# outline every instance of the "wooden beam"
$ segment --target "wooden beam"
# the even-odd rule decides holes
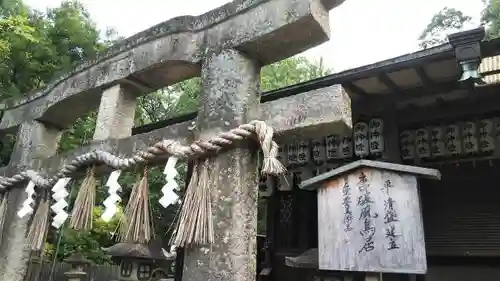
[[[367,114],[384,110],[389,106],[394,106],[397,104],[407,102],[416,99],[429,97],[440,94],[447,93],[463,89],[463,85],[455,81],[450,81],[439,84],[435,84],[430,89],[425,86],[415,88],[398,92],[394,92],[389,94],[376,96],[372,95],[358,102],[357,104],[353,105],[359,112],[363,112]]]
[[[377,75],[378,80],[383,84],[392,92],[399,92],[400,90],[399,86],[391,79],[389,78],[387,74],[383,73]]]
[[[418,123],[424,123],[432,121],[436,121],[446,119],[451,119],[460,116],[467,119],[467,116],[475,116],[500,111],[500,98],[498,95],[498,86],[494,87],[488,87],[478,88],[476,92],[470,95],[466,98],[451,102],[437,103],[431,106],[421,107],[417,107],[411,110],[412,114],[398,114],[399,117],[397,121],[399,125],[408,125]],[[408,109],[401,109],[400,112],[403,113],[408,112]]]
[[[346,83],[344,83],[343,86],[345,89],[353,93],[358,96],[362,97],[366,97],[368,94],[367,92],[362,89],[358,86],[350,82]]]
[[[422,81],[423,82],[423,86],[426,87],[431,88],[431,86],[435,84],[432,80],[427,74],[425,70],[422,66],[418,66],[414,68],[414,69],[417,74]]]

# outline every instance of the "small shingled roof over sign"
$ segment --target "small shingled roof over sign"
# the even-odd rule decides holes
[[[386,162],[377,161],[369,160],[358,160],[340,167],[328,172],[301,182],[299,186],[300,189],[309,190],[313,190],[317,189],[320,185],[322,183],[347,172],[353,170],[363,167],[369,167],[384,170],[388,170],[401,173],[410,174],[430,179],[439,180],[441,179],[441,174],[438,169],[433,169],[421,167],[397,164]]]

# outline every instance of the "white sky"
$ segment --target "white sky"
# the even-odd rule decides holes
[[[305,55],[314,59],[324,58],[325,63],[336,71],[340,71],[390,58],[417,50],[417,39],[434,14],[446,6],[456,8],[476,19],[478,19],[483,5],[481,0],[346,0],[345,3],[330,12],[331,28],[332,33],[330,41],[306,52]],[[227,0],[80,0],[87,8],[99,28],[104,30],[108,26],[116,29],[120,35],[127,37],[163,21],[182,15],[198,15],[224,4]],[[25,4],[44,11],[47,7],[56,7],[62,0],[24,0]]]

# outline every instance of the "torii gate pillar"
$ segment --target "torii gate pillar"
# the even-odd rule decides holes
[[[255,7],[221,25],[231,25],[233,30],[221,30],[208,35],[207,42],[217,41],[211,37],[222,38],[233,37],[236,42],[243,42],[240,46],[215,51],[206,55],[202,63],[201,74],[203,89],[199,104],[197,124],[198,138],[207,139],[218,133],[248,122],[259,117],[259,86],[261,66],[299,53],[319,43],[318,38],[328,39],[328,10],[341,1],[299,0],[271,0],[261,2]],[[209,184],[212,188],[212,213],[214,220],[215,243],[204,247],[192,247],[185,249],[183,280],[188,281],[208,280],[213,281],[248,281],[256,279],[256,240],[258,181],[257,155],[255,150],[247,146],[232,149],[217,156],[212,172],[215,177],[211,179]],[[307,38],[316,38],[309,42]]]

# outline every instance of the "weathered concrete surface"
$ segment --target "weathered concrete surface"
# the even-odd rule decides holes
[[[313,138],[335,133],[349,132],[352,127],[351,106],[351,101],[348,95],[340,85],[334,85],[314,90],[262,104],[260,108],[260,120],[265,120],[268,124],[272,125],[278,139],[283,138],[297,137],[302,138]]]
[[[326,132],[339,132],[350,129],[352,125],[350,110],[350,100],[340,85],[335,85],[328,87],[311,91],[261,104],[259,108],[259,119],[264,121],[273,128],[278,138],[303,134],[312,138],[318,134],[322,135]],[[35,170],[46,176],[53,176],[65,164],[70,162],[78,156],[84,153],[96,150],[104,150],[123,157],[129,157],[136,151],[142,150],[156,142],[166,138],[174,139],[183,144],[188,144],[194,140],[194,135],[189,129],[191,121],[173,125],[146,133],[120,139],[110,139],[98,141],[92,141],[87,145],[67,153],[43,159],[36,159],[29,165],[25,164],[19,165],[16,159],[10,166],[0,168],[0,176],[10,176],[27,168]],[[111,131],[117,128],[106,128]],[[226,130],[232,129],[229,125]]]
[[[104,140],[110,138],[123,138],[131,135],[134,121],[136,106],[136,95],[134,90],[130,86],[118,84],[104,91],[100,103],[93,140]]]
[[[14,188],[9,192],[7,213],[5,225],[9,227],[4,228],[2,238],[0,245],[0,280],[17,281],[23,281],[26,270],[30,252],[25,247],[29,216],[26,216],[22,219],[18,218],[16,214],[19,207],[26,198],[23,186],[18,188]],[[30,166],[35,158],[47,157],[55,154],[62,133],[58,129],[49,128],[36,121],[32,121],[28,123],[23,123],[20,127],[11,162]]]
[[[249,281],[255,279],[256,265],[256,241],[258,177],[257,158],[256,150],[244,142],[240,147],[235,148],[217,155],[211,170],[211,176],[209,183],[211,190],[212,213],[214,226],[215,242],[207,248],[194,247],[186,249],[184,261],[183,280],[234,281]],[[257,62],[234,50],[225,50],[220,53],[208,57],[202,68],[203,94],[201,95],[197,123],[198,138],[210,138],[218,133],[248,122],[258,117],[260,97],[258,93],[260,77],[260,67]]]
[[[47,86],[21,99],[9,102],[3,118],[0,123],[0,131],[18,125],[27,120],[37,119],[46,121],[64,128],[87,111],[98,108],[102,89],[130,78],[138,79],[149,85],[151,89],[158,88],[198,75],[203,57],[207,53],[229,48],[241,50],[264,65],[286,58],[326,41],[329,35],[328,20],[328,10],[340,4],[344,0],[236,0],[200,16],[174,18],[133,36],[112,48],[95,60],[86,62],[70,73],[55,80]]]

